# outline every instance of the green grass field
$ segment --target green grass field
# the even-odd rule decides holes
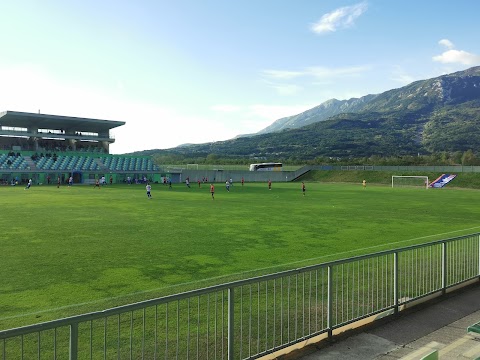
[[[2,209],[0,241],[1,253],[0,270],[3,278],[0,284],[0,329],[8,328],[101,309],[213,284],[332,260],[477,232],[480,228],[480,190],[391,189],[387,186],[368,186],[365,191],[360,184],[307,183],[306,197],[302,196],[300,183],[274,183],[270,192],[265,184],[235,185],[228,194],[223,184],[216,184],[215,200],[212,201],[207,183],[187,189],[184,185],[175,184],[173,191],[162,185],[153,185],[151,201],[146,198],[144,185],[106,187],[99,189],[89,186],[60,187],[34,186],[28,191],[20,187],[0,187]]]

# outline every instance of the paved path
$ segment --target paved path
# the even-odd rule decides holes
[[[480,321],[480,283],[465,289],[449,294],[442,298],[438,298],[427,304],[419,305],[401,313],[395,318],[386,319],[379,324],[374,324],[346,338],[333,343],[316,346],[312,345],[304,349],[278,358],[284,360],[370,360],[419,359],[433,350],[439,350],[439,359],[480,359],[480,335],[476,336],[466,333],[467,327]]]

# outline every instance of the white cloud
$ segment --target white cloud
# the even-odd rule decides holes
[[[370,66],[354,66],[350,67],[331,68],[323,67],[310,67],[306,69],[306,73],[318,79],[325,79],[343,77],[347,77],[358,76],[367,71],[370,70]]]
[[[368,6],[366,2],[363,2],[358,4],[339,8],[329,13],[323,15],[320,20],[312,25],[311,28],[312,31],[318,34],[323,34],[331,32],[335,32],[338,28],[347,28],[353,26],[354,20],[364,13],[367,10]]]
[[[438,62],[445,64],[453,64],[472,65],[476,65],[480,64],[480,56],[461,50],[455,50],[454,45],[450,40],[446,39],[441,39],[438,44],[447,48],[448,50],[439,55],[433,57],[432,60]]]
[[[301,71],[275,70],[263,70],[262,73],[268,86],[276,91],[278,95],[287,96],[296,94],[303,89],[295,84],[289,84],[274,82],[277,81],[286,81],[294,79],[303,75],[305,75],[305,73]]]
[[[395,66],[390,77],[391,80],[401,84],[402,85],[406,85],[418,80],[418,79],[411,75],[406,72],[403,67],[399,66]]]
[[[267,76],[271,76],[273,81],[265,80],[269,87],[273,88],[279,95],[283,95],[285,96],[297,94],[304,89],[303,87],[296,84],[291,84],[273,82],[279,79],[285,80],[294,78],[295,76],[289,76],[286,74],[299,74],[297,76],[303,75],[305,77],[312,77],[316,80],[310,84],[315,85],[323,84],[321,85],[331,84],[334,79],[349,77],[356,77],[360,76],[372,68],[369,66],[357,66],[333,68],[323,67],[317,66],[319,67],[309,67],[299,71],[277,70],[271,70],[263,71],[263,74]]]
[[[237,112],[241,110],[241,107],[234,105],[221,104],[212,106],[211,107],[210,109],[217,112]]]
[[[274,70],[264,70],[262,73],[267,77],[277,79],[282,79],[286,80],[298,77],[304,75],[302,72],[298,71],[294,71]]]
[[[318,79],[328,79],[340,77],[347,77],[358,76],[370,70],[372,67],[365,65],[362,66],[358,66],[344,67],[333,68],[318,66],[308,67],[300,71],[276,70],[269,70],[263,71],[263,75],[264,74],[273,78],[274,79],[283,79],[285,80],[294,78],[295,76],[289,76],[285,74],[299,74],[297,76],[303,75],[304,76],[312,76]]]
[[[391,78],[394,81],[399,83],[403,85],[406,85],[411,83],[415,81],[417,79],[412,76],[408,74],[393,74]]]
[[[432,57],[433,61],[439,62],[444,64],[451,63],[459,63],[465,65],[476,65],[480,64],[480,56],[461,50],[448,50],[439,55]]]
[[[449,49],[453,49],[454,48],[454,44],[449,40],[447,39],[443,39],[438,42],[438,43],[443,46]]]

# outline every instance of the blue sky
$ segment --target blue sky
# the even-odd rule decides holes
[[[111,147],[111,153],[123,153],[140,150],[172,147],[182,144],[225,140],[241,134],[258,132],[279,118],[297,114],[332,98],[346,99],[398,88],[411,82],[480,65],[480,48],[478,20],[480,4],[477,0],[395,1],[296,1],[250,0],[235,2],[211,0],[197,1],[27,1],[5,1],[0,4],[0,111],[9,110],[126,121],[126,125],[113,131],[117,141]]]

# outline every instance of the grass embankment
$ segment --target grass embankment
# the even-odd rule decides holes
[[[439,177],[443,173],[435,172],[429,172],[381,171],[358,171],[354,170],[344,171],[333,170],[331,171],[310,171],[298,179],[299,181],[337,183],[355,183],[360,184],[365,179],[368,185],[369,184],[391,185],[392,181],[392,175],[403,175],[428,176],[430,182]],[[444,188],[456,188],[480,189],[480,173],[458,173],[455,179]]]

